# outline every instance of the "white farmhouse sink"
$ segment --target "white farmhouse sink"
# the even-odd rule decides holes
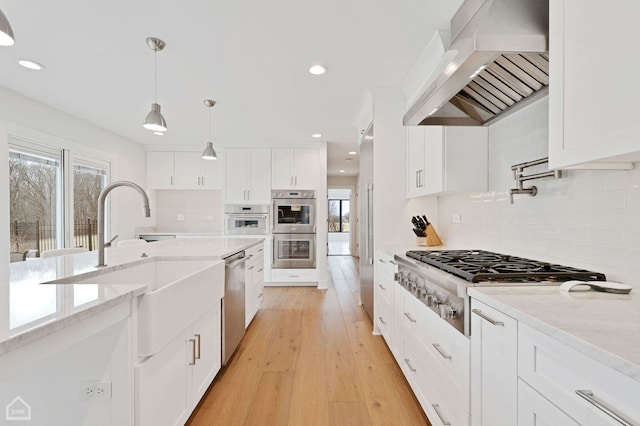
[[[138,304],[137,327],[138,356],[150,356],[157,352],[205,312],[219,305],[224,293],[224,261],[208,260],[186,260],[156,259],[152,258],[142,262],[135,262],[130,265],[125,264],[51,282],[51,283],[116,285],[121,284],[146,284],[148,288]]]

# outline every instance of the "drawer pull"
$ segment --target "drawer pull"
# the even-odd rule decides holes
[[[194,336],[196,340],[196,348],[194,356],[195,356],[195,359],[200,359],[201,357],[200,350],[201,352],[201,335],[199,334],[195,334]]]
[[[384,325],[388,325],[387,324],[384,320],[383,317],[379,316],[379,318],[380,322]]]
[[[605,402],[594,396],[593,392],[589,390],[576,390],[575,393],[584,399],[604,413],[615,420],[623,425],[627,426],[631,426],[635,425],[620,414],[616,413],[612,407],[611,407]]]
[[[386,262],[384,260],[379,258],[379,260],[378,258],[379,262],[384,263]]]
[[[441,421],[443,425],[448,426],[452,425],[450,424],[452,423],[448,421],[443,417],[441,411],[440,413],[440,409],[439,404],[432,404],[432,406],[437,415]]]
[[[385,290],[386,292],[387,288],[380,284],[378,285],[381,290]]]
[[[490,323],[497,326],[504,326],[504,322],[495,320],[492,318],[483,313],[481,310],[477,309],[472,309],[472,312],[476,314]]]
[[[264,271],[263,270],[263,268],[261,268],[257,271],[260,272]]]
[[[254,267],[255,266],[251,266],[246,270],[252,270]]]
[[[194,339],[188,339],[188,340],[191,344],[191,360],[189,363],[189,365],[195,365],[196,363],[196,340]]]
[[[412,365],[410,362],[410,359],[405,358],[404,360],[408,367],[411,372],[415,372],[417,371]]]
[[[256,297],[259,299],[263,297],[263,293],[261,293]]]
[[[391,260],[388,262],[394,265],[398,265],[397,264],[394,260]]]
[[[405,312],[404,314],[410,322],[415,323],[417,322],[409,313]]]
[[[444,352],[441,347],[440,344],[434,343],[432,345],[444,359],[451,360],[452,358],[452,357]]]

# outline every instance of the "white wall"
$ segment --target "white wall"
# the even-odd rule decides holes
[[[525,256],[545,261],[560,263],[606,273],[608,280],[621,281],[639,287],[636,283],[640,268],[640,168],[629,171],[598,171],[580,170],[564,171],[564,177],[558,180],[548,179],[530,181],[524,186],[537,185],[538,196],[518,196],[513,205],[509,204],[507,189],[515,186],[510,166],[522,162],[547,156],[548,126],[548,100],[545,98],[489,127],[489,191],[485,193],[450,195],[439,197],[440,235],[446,243],[459,247],[485,249]],[[452,214],[461,214],[462,224],[452,224]],[[540,169],[526,169],[526,175]]]
[[[0,203],[6,213],[4,217],[8,218],[8,169],[7,134],[43,144],[54,141],[58,147],[72,149],[77,153],[112,161],[111,180],[129,180],[146,187],[145,160],[144,146],[84,121],[0,86],[0,164],[0,171],[3,183],[0,187]],[[133,238],[135,225],[153,225],[153,210],[151,219],[145,219],[141,199],[135,191],[127,188],[119,188],[111,193],[111,235],[119,234],[121,239]],[[8,219],[0,223],[0,239],[8,242]],[[0,258],[6,262],[9,255],[2,252]]]

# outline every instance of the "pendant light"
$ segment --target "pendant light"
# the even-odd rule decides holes
[[[217,155],[213,147],[213,143],[211,141],[211,108],[215,105],[215,101],[210,99],[206,99],[208,100],[204,100],[204,104],[209,108],[209,137],[204,152],[203,150],[202,158],[208,160],[217,160]]]
[[[8,20],[2,11],[0,9],[0,46],[10,46],[14,45],[15,41],[14,35],[12,29]]]
[[[166,45],[165,42],[157,38],[150,37],[145,40],[147,44],[154,52],[154,87],[155,101],[151,106],[151,110],[146,117],[143,127],[154,132],[165,132],[167,128],[166,122],[161,113],[161,108],[157,101],[157,52],[163,50]]]

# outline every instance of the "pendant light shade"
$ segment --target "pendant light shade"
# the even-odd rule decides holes
[[[15,41],[14,35],[11,27],[4,13],[0,9],[0,46],[10,46],[14,45]]]
[[[143,126],[147,129],[152,131],[163,132],[167,130],[166,122],[160,111],[161,108],[159,104],[153,103],[151,106],[151,110],[146,117]]]
[[[157,102],[157,52],[163,50],[166,45],[165,42],[156,38],[150,37],[145,40],[147,44],[154,52],[154,89],[155,101],[151,106],[151,110],[146,117],[144,122],[143,127],[149,130],[157,132],[165,132],[167,129],[166,121],[161,113],[161,107]]]
[[[204,100],[204,104],[209,108],[209,136],[208,141],[202,155],[202,158],[208,160],[217,160],[217,154],[213,146],[213,142],[211,142],[211,108],[215,105],[215,101],[208,99]]]

